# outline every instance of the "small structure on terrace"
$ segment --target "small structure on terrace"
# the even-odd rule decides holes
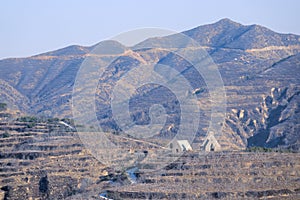
[[[209,133],[206,138],[205,138],[203,143],[200,148],[203,151],[211,152],[212,151],[221,151],[221,146],[218,142],[213,134],[214,133]]]
[[[170,142],[169,146],[172,151],[172,153],[181,153],[187,151],[192,151],[192,148],[188,140],[179,140],[175,139]]]

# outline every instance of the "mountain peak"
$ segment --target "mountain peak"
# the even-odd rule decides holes
[[[227,18],[224,18],[214,23],[197,27],[193,29],[183,32],[183,33],[196,40],[200,45],[207,46],[217,48],[227,48],[244,50],[248,49],[259,48],[264,48],[270,46],[280,46],[299,45],[300,37],[296,35],[288,34],[282,34],[276,33],[269,29],[265,27],[258,25],[243,25],[239,23],[233,21]]]
[[[90,47],[86,47],[77,45],[72,45],[65,47],[61,49],[56,50],[44,53],[35,56],[66,56],[71,55],[76,56],[83,55],[90,51]]]
[[[241,25],[241,24],[234,21],[228,18],[224,18],[220,20],[214,23],[214,24],[218,24],[229,25],[229,24],[234,25]]]

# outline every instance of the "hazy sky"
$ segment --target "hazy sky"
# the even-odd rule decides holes
[[[0,32],[0,59],[11,57],[24,57],[64,47],[73,44],[89,46],[116,35],[122,32],[145,27],[156,27],[169,29],[177,31],[183,31],[201,25],[215,22],[222,18],[229,18],[243,24],[259,24],[267,27],[275,31],[285,33],[294,33],[300,35],[300,0],[207,0],[203,1],[197,0],[104,0],[50,0],[46,1],[36,0],[2,0],[0,4],[0,23],[1,27]]]

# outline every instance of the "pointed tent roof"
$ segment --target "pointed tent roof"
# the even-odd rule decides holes
[[[192,148],[188,140],[177,140],[178,145],[183,149],[181,150],[189,151],[187,150],[192,150]]]
[[[201,148],[205,150],[206,151],[211,151],[211,147],[213,146],[215,148],[213,149],[217,151],[221,149],[221,145],[219,143],[216,139],[213,133],[211,131],[206,137],[204,140],[204,141],[201,146]]]

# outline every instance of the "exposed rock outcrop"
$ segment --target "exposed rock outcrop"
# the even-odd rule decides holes
[[[238,133],[235,137],[236,143],[243,147],[259,146],[262,147],[278,147],[299,149],[299,134],[300,129],[299,127],[300,91],[298,87],[293,87],[291,88],[272,88],[269,95],[264,96],[260,106],[252,110],[244,110],[232,109],[228,115],[226,121],[224,132],[229,132]]]

